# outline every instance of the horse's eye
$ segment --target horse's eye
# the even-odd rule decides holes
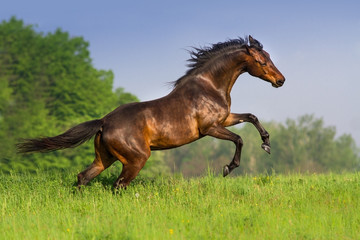
[[[266,62],[259,62],[261,66],[266,66],[267,65]]]

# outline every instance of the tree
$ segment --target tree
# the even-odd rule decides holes
[[[137,97],[130,93],[125,91],[124,88],[120,87],[115,90],[115,93],[117,97],[117,103],[118,105],[122,105],[128,103],[135,102],[139,102],[139,99]]]
[[[34,170],[40,168],[50,169],[54,168],[58,169],[71,167],[82,168],[93,160],[93,147],[92,143],[85,144],[77,149],[61,151],[47,154],[37,154],[19,155],[15,153],[15,144],[19,138],[26,138],[58,135],[72,126],[91,119],[100,118],[118,106],[118,102],[124,103],[138,99],[130,93],[112,91],[113,75],[112,71],[98,70],[93,67],[88,48],[88,43],[81,37],[70,37],[68,33],[58,29],[53,33],[44,34],[36,32],[32,25],[27,25],[13,17],[8,22],[4,21],[0,24],[0,139],[1,146],[0,151],[0,170],[7,172],[14,170]]]

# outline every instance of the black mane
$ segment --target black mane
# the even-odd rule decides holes
[[[189,51],[191,58],[187,60],[190,63],[186,65],[190,68],[185,75],[172,83],[175,88],[185,77],[186,77],[194,73],[198,69],[205,65],[208,61],[216,56],[218,56],[231,50],[241,49],[245,46],[249,46],[249,41],[248,37],[243,38],[239,38],[235,39],[230,39],[225,42],[221,42],[211,45],[207,47],[202,47],[198,48],[194,47]],[[261,50],[263,47],[261,43],[254,39],[254,43],[251,44],[251,46]]]

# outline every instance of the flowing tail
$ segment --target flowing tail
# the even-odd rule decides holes
[[[100,131],[103,124],[103,120],[91,120],[93,121],[88,121],[80,124],[55,137],[47,137],[32,139],[24,139],[19,143],[16,146],[19,153],[36,152],[49,152],[61,149],[69,148],[73,148],[78,146],[91,139],[93,135]]]

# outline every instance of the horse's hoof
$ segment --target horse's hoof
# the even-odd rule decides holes
[[[223,169],[223,177],[226,177],[230,172],[228,165],[225,165]]]
[[[269,145],[265,143],[264,142],[261,146],[269,155],[270,153],[270,151],[271,149]]]

